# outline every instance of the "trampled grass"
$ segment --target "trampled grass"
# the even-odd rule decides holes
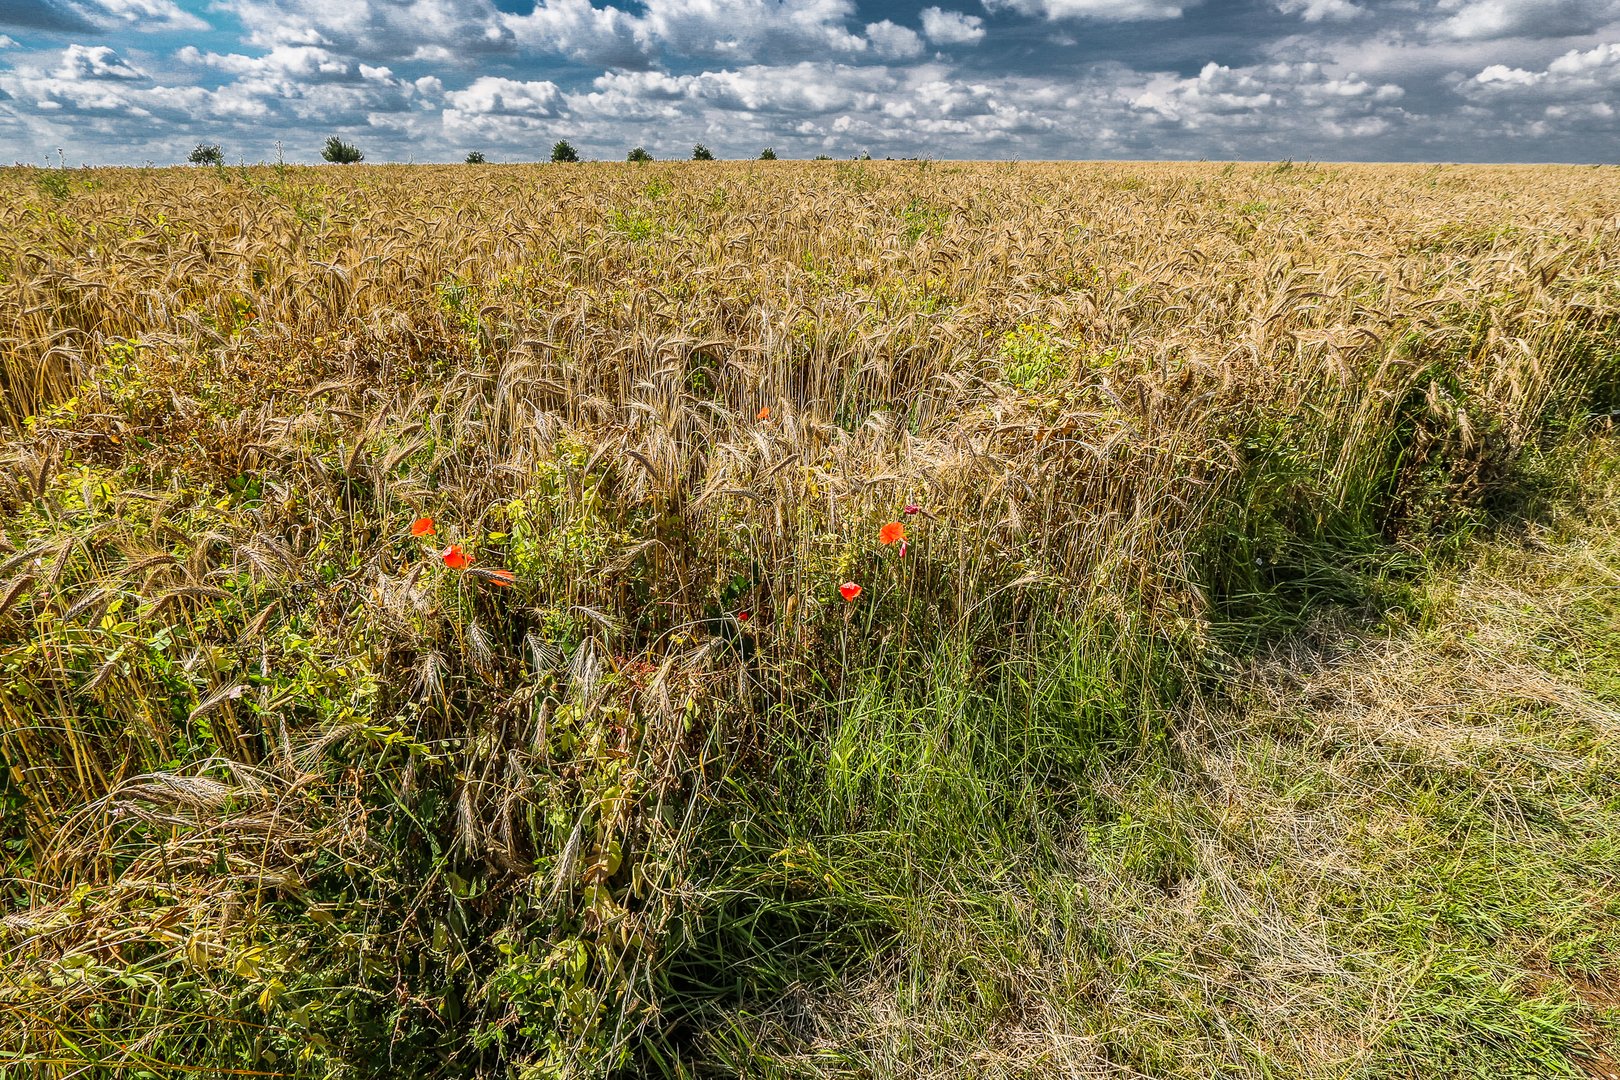
[[[1565,168],[980,165],[764,162],[633,166],[0,172],[0,758],[0,1076],[393,1076],[1577,1076],[1606,1062],[1616,1035],[1616,573],[1608,423],[1620,381],[1620,246],[1611,171]]]

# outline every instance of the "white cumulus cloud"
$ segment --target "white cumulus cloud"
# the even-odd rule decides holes
[[[1448,14],[1433,27],[1439,37],[1459,40],[1478,41],[1517,37],[1540,38],[1566,37],[1588,33],[1620,17],[1620,0],[1440,0],[1439,10]]]
[[[147,32],[204,31],[210,28],[207,22],[180,7],[172,0],[82,0],[72,6],[83,12],[90,23],[110,29],[128,29]]]
[[[1281,133],[1307,126],[1316,135],[1364,137],[1383,133],[1405,118],[1396,102],[1404,96],[1403,88],[1392,83],[1374,84],[1355,75],[1335,76],[1316,63],[1280,63],[1235,68],[1210,62],[1194,78],[1160,76],[1129,98],[1131,106],[1165,123],[1192,130]]]
[[[1466,112],[1488,120],[1491,138],[1507,142],[1554,143],[1571,148],[1576,155],[1591,154],[1590,147],[1612,146],[1620,135],[1620,121],[1615,104],[1620,103],[1620,43],[1605,43],[1589,49],[1568,51],[1538,70],[1502,64],[1489,65],[1457,86],[1458,92],[1471,104]]]
[[[1473,96],[1532,96],[1543,99],[1575,97],[1589,98],[1620,87],[1620,43],[1604,43],[1588,50],[1572,50],[1555,59],[1543,70],[1535,71],[1498,64],[1488,66],[1463,84],[1462,91]]]
[[[877,56],[895,59],[909,59],[920,55],[924,49],[921,37],[914,31],[888,20],[866,25],[866,37]]]
[[[1308,23],[1328,21],[1345,21],[1365,14],[1365,9],[1348,0],[1277,0],[1277,9],[1285,14],[1297,15]]]
[[[552,81],[523,81],[483,75],[465,89],[443,93],[442,129],[453,137],[491,139],[502,142],[521,141],[549,128],[562,111],[564,101],[562,91]]]
[[[920,16],[924,36],[932,43],[939,45],[962,44],[972,44],[984,39],[983,18],[954,11],[947,11],[935,6],[923,9]]]
[[[985,9],[993,12],[1005,10],[1049,20],[1086,19],[1102,22],[1115,22],[1180,18],[1185,7],[1196,5],[1200,0],[1188,0],[1187,4],[1175,0],[984,0]]]
[[[87,46],[72,44],[63,51],[61,62],[55,73],[56,78],[67,81],[88,80],[145,80],[146,75],[120,58],[112,48],[105,46]]]
[[[506,114],[543,117],[554,116],[562,96],[559,87],[551,81],[518,81],[505,78],[484,76],[477,79],[465,90],[447,92],[445,98],[450,107],[469,113],[488,114]]]
[[[237,75],[305,81],[322,81],[356,79],[360,77],[358,64],[348,58],[321,47],[306,45],[279,45],[263,55],[255,57],[239,54],[204,53],[191,46],[184,47],[176,55],[181,62],[192,65],[200,65]]]

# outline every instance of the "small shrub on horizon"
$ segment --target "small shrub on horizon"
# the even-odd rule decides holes
[[[580,159],[576,148],[566,140],[558,140],[552,147],[550,160],[554,163],[577,163]]]
[[[364,156],[362,152],[356,145],[346,142],[336,135],[328,137],[320,155],[325,160],[332,163],[345,164],[358,163],[364,160]]]
[[[224,157],[222,149],[218,144],[201,143],[188,156],[189,163],[196,165],[222,166],[224,162]]]

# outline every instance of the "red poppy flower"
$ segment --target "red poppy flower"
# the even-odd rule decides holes
[[[905,530],[903,524],[899,522],[891,522],[884,525],[880,531],[879,540],[882,545],[888,546],[898,542],[905,542]]]
[[[465,554],[461,546],[457,544],[451,544],[441,554],[441,558],[445,565],[452,569],[463,570],[471,564],[472,559]]]
[[[436,528],[432,517],[424,516],[416,519],[411,526],[411,537],[419,538],[435,534]]]
[[[737,613],[736,617],[739,622],[747,622],[751,617],[751,613],[745,610]]]
[[[467,572],[493,585],[505,588],[513,587],[516,582],[516,576],[512,571],[499,568],[472,568]]]
[[[909,516],[919,513],[921,509],[919,505],[912,503],[906,505],[904,509],[904,513]]]
[[[847,581],[841,585],[839,591],[843,598],[848,602],[853,602],[860,595],[863,590],[860,585],[852,581]]]
[[[771,414],[771,409],[768,405],[761,408],[756,416],[756,420],[762,421],[768,419]]]

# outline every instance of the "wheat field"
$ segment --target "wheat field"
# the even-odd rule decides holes
[[[1600,1066],[1620,1025],[1620,786],[1612,769],[1620,679],[1609,418],[1620,400],[1620,186],[1596,167],[789,162],[0,172],[0,1077],[170,1076],[1579,1076]]]

